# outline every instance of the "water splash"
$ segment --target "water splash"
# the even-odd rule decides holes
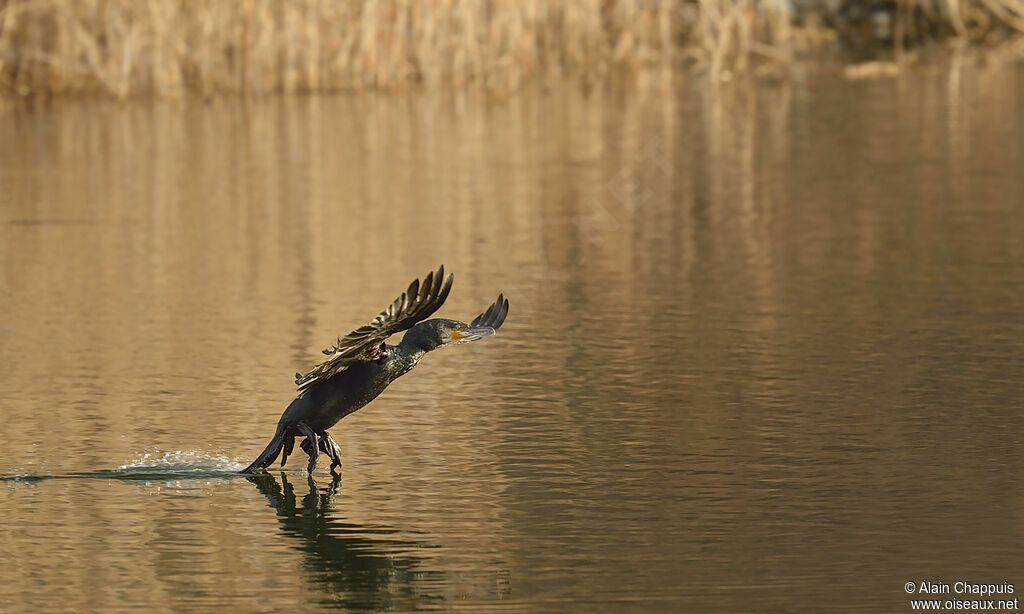
[[[167,452],[162,452],[158,449],[151,452],[143,453],[112,471],[124,475],[133,475],[143,473],[159,473],[163,475],[172,474],[178,475],[238,473],[246,466],[228,457],[201,451],[189,450],[182,450]]]
[[[155,448],[153,451],[141,453],[131,460],[114,469],[106,469],[94,471],[63,474],[35,474],[30,472],[0,477],[0,481],[31,483],[49,479],[64,479],[79,478],[151,481],[228,479],[237,477],[245,465],[226,456],[193,450],[161,451]]]

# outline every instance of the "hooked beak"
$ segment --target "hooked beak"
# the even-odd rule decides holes
[[[452,331],[450,338],[443,345],[453,345],[465,343],[478,340],[495,333],[495,329],[487,326],[473,326],[460,331]]]

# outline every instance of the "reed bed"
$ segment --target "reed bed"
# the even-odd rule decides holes
[[[785,62],[823,38],[793,13],[795,5],[814,5],[783,0],[432,0],[0,0],[0,95],[66,94],[83,95],[98,93],[121,98],[138,95],[173,97],[195,92],[203,95],[317,92],[375,89],[393,90],[420,85],[461,88],[472,84],[493,91],[509,91],[540,75],[571,76],[591,80],[648,67],[693,65],[715,79],[763,62]],[[895,17],[898,41],[931,35],[973,37],[996,31],[1024,32],[1024,0],[899,0]]]

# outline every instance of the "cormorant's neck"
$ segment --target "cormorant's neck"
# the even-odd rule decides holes
[[[417,345],[406,337],[397,346],[393,346],[395,354],[402,359],[410,362],[414,367],[427,352],[427,350]]]

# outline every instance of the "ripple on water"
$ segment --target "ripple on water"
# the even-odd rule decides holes
[[[110,479],[152,481],[192,479],[229,479],[237,477],[245,465],[229,457],[199,450],[162,451],[156,449],[140,453],[131,460],[115,468],[65,474],[47,474],[31,472],[19,473],[0,477],[0,481],[30,483],[48,479]]]

